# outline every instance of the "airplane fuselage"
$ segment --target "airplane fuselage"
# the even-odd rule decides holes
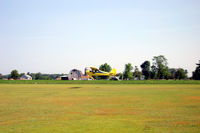
[[[110,73],[99,70],[93,70],[91,71],[87,70],[86,73],[87,75],[94,76],[110,76],[111,74]]]

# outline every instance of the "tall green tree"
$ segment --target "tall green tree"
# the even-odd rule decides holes
[[[170,68],[169,71],[169,79],[175,79],[175,74],[177,70],[174,68]]]
[[[150,70],[150,62],[148,61],[144,61],[146,62],[142,63],[140,67],[142,68],[142,73],[145,77],[146,80],[150,78],[151,71]]]
[[[150,75],[151,79],[157,79],[157,70],[156,66],[152,65],[151,67],[151,71]]]
[[[111,66],[106,63],[101,65],[100,64],[99,70],[106,71],[106,72],[110,72],[112,68],[111,67]]]
[[[177,69],[177,70],[175,74],[175,79],[180,79],[178,80],[182,79],[185,79],[187,77],[184,69],[181,68]]]
[[[188,71],[186,70],[184,70],[185,76],[185,78],[188,78]]]
[[[169,75],[169,73],[167,63],[168,65],[167,60],[163,55],[158,55],[160,56],[154,56],[153,59],[153,66],[157,67],[156,68],[157,74],[157,78],[161,79],[165,79],[163,78],[167,79]]]
[[[0,72],[0,79],[2,79],[2,74]]]
[[[136,79],[141,80],[141,76],[142,74],[139,70],[137,66],[136,65],[133,73],[134,78],[138,78]]]
[[[112,68],[111,67],[111,66],[106,63],[105,63],[101,65],[100,64],[99,70],[101,70],[106,72],[110,72]],[[109,79],[109,76],[99,76],[97,77],[93,77],[96,79]]]
[[[11,73],[11,78],[15,79],[15,80],[19,78],[19,74],[17,70],[12,70]]]
[[[131,64],[132,63],[127,63],[129,64],[125,64],[125,69],[123,73],[123,79],[130,80],[133,78],[133,75],[131,71],[133,70],[133,68]]]
[[[30,77],[31,76],[34,81],[35,79],[35,75],[37,74],[33,73],[30,73]]]
[[[200,65],[198,65],[193,73],[192,78],[195,80],[200,80]]]
[[[39,73],[36,73],[35,76],[35,80],[41,80],[42,79],[42,75],[39,71]]]

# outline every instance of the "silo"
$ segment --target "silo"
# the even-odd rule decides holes
[[[83,75],[81,71],[76,69],[74,69],[70,71],[68,75],[68,79],[71,80],[81,80],[81,78]]]

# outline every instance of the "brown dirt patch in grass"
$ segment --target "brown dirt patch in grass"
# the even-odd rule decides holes
[[[40,103],[49,104],[50,104],[62,106],[72,105],[77,104],[77,105],[82,103],[88,100],[88,98],[86,97],[57,97],[53,98],[41,98],[36,100]]]
[[[199,125],[200,124],[200,120],[199,122],[197,121],[176,121],[171,123],[174,125],[179,126],[192,125]]]
[[[141,111],[137,110],[133,110],[132,108],[128,108],[124,110],[123,114],[128,115],[137,115],[141,113]]]
[[[118,110],[110,109],[98,108],[100,109],[96,109],[94,114],[97,115],[114,115],[119,114],[119,111]]]
[[[120,110],[114,109],[109,109],[103,108],[99,108],[95,110],[94,111],[94,115],[103,115],[107,116],[112,115],[137,115],[138,113],[139,112],[134,112],[133,109],[128,109],[130,108],[125,109],[127,108],[123,109],[118,109]]]
[[[200,100],[200,96],[188,96],[190,97],[186,97],[186,99],[193,100]]]
[[[105,98],[100,97],[92,98],[93,99],[88,102],[93,103],[100,104],[109,105],[116,105],[130,103],[134,103],[142,101],[144,99],[137,97],[133,97],[123,96],[120,96],[116,97],[103,97]]]
[[[159,102],[154,106],[159,109],[165,108],[174,107],[177,105],[173,103],[168,101],[161,101],[163,102]]]
[[[22,114],[22,117],[20,112],[16,112],[8,114],[9,117],[11,117],[13,118],[8,120],[2,121],[0,122],[0,126],[1,124],[4,125],[11,125],[11,124],[20,122],[26,120],[26,116],[25,118]]]
[[[190,102],[195,103],[200,103],[200,96],[187,96],[183,98],[185,99],[183,100],[187,101],[184,103],[192,103]]]
[[[191,124],[191,122],[187,121],[176,121],[171,123],[174,125],[179,125],[183,126],[184,125]]]

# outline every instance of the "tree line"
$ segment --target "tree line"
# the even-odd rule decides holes
[[[133,68],[131,64],[132,63],[129,63],[125,65],[125,69],[122,75],[121,74],[121,78],[127,80],[136,79],[140,80],[142,78],[146,80],[151,79],[186,79],[188,71],[182,68],[169,68],[168,65],[167,59],[162,55],[158,55],[160,56],[154,56],[152,60],[152,64],[151,66],[150,61],[144,61],[140,66],[142,71],[140,72],[137,66],[135,66],[134,72],[132,72]]]
[[[39,72],[37,73],[32,73],[28,72],[28,73],[25,74],[30,76],[31,76],[33,80],[54,80],[60,77],[61,76],[65,75],[63,74],[43,74]],[[24,74],[26,73],[21,73],[19,74],[17,70],[12,70],[10,74],[6,75],[1,75],[0,73],[0,79],[4,79],[2,78],[9,79],[16,79],[14,80],[20,79],[21,76],[26,75]]]
[[[147,60],[143,62],[140,66],[141,68],[141,72],[138,67],[138,66],[133,67],[131,63],[129,63],[125,64],[125,67],[123,73],[117,73],[116,77],[117,76],[122,80],[137,80],[162,79],[186,79],[188,78],[187,74],[188,74],[187,70],[182,68],[169,68],[167,58],[166,58],[162,55],[158,55],[160,56],[154,56],[152,60],[152,66],[150,62],[150,61]],[[39,72],[40,73],[31,73],[29,72],[26,74],[31,76],[33,80],[53,80],[59,78],[59,77],[65,75],[63,74],[43,74]],[[21,73],[19,74],[17,70],[12,70],[10,74],[6,75],[4,75],[0,74],[0,79],[4,78],[9,79],[18,79],[23,75],[25,75],[25,73]],[[200,63],[198,63],[196,68],[195,71],[193,71],[192,77],[189,79],[200,80]],[[111,67],[109,64],[105,63],[101,65],[100,65],[99,69],[103,71],[110,72],[112,68]],[[96,79],[107,79],[110,77],[93,77]]]
[[[141,71],[140,72],[138,66],[133,67],[131,63],[129,63],[125,64],[125,67],[123,73],[118,73],[117,76],[122,80],[138,80],[145,79],[143,80],[156,79],[180,79],[188,79],[187,73],[188,74],[187,70],[182,68],[169,68],[167,58],[166,58],[162,55],[158,55],[160,56],[154,56],[152,60],[152,66],[149,60],[145,61],[140,65],[141,69]],[[193,73],[193,76],[189,79],[200,80],[200,64]],[[109,72],[111,69],[110,64],[109,66],[106,62],[105,64],[103,64],[98,68],[101,70]]]

